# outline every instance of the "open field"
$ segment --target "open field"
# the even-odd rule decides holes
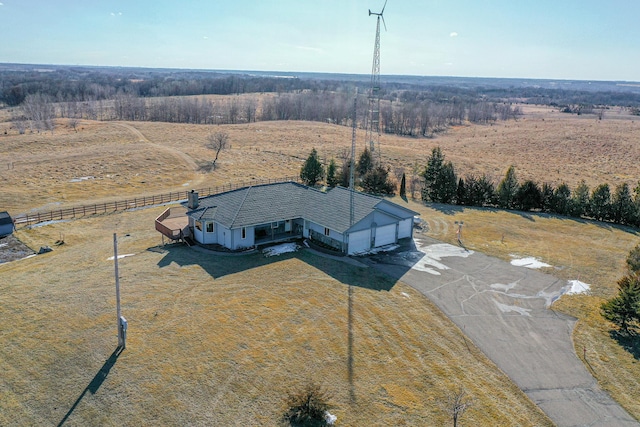
[[[343,126],[305,122],[264,122],[236,125],[193,125],[139,122],[81,122],[76,133],[62,119],[54,133],[17,135],[8,122],[0,123],[0,180],[6,189],[0,196],[0,205],[14,214],[40,207],[54,208],[109,199],[121,199],[140,194],[148,194],[251,179],[288,176],[298,173],[302,162],[314,146],[322,159],[336,158],[339,165],[341,152],[350,149],[351,129]],[[459,175],[485,173],[497,182],[502,178],[508,166],[514,164],[519,180],[532,179],[557,185],[565,181],[573,189],[582,178],[592,188],[607,181],[613,187],[625,181],[635,187],[639,176],[640,144],[640,121],[631,116],[612,113],[601,122],[593,115],[569,115],[541,107],[524,107],[525,115],[517,121],[499,122],[492,126],[468,125],[456,127],[432,139],[402,137],[383,135],[381,139],[383,161],[395,168],[404,168],[409,177],[414,171],[422,172],[432,148],[440,145],[447,159],[452,161]],[[198,167],[213,159],[213,152],[204,147],[206,136],[222,129],[230,135],[231,148],[221,153],[218,171],[208,174],[199,173]],[[359,151],[364,147],[364,132],[359,132]]]
[[[336,395],[336,413],[344,425],[358,425],[374,416],[384,425],[442,424],[443,418],[435,404],[453,383],[460,382],[483,403],[468,414],[470,425],[493,425],[483,412],[524,425],[544,425],[548,421],[472,347],[469,352],[461,335],[431,304],[403,284],[374,280],[389,291],[370,290],[370,276],[304,253],[270,262],[258,257],[242,260],[235,270],[225,261],[206,260],[182,248],[153,251],[160,238],[152,229],[153,218],[161,211],[151,209],[19,231],[19,236],[33,248],[52,243],[63,233],[68,244],[50,254],[0,266],[0,317],[17,319],[16,328],[3,329],[2,369],[8,373],[2,387],[0,418],[10,412],[38,424],[59,423],[89,383],[89,389],[69,417],[70,424],[106,415],[100,411],[114,409],[113,424],[133,414],[145,418],[157,404],[158,424],[179,423],[191,417],[207,424],[224,417],[231,425],[247,419],[271,421],[286,387],[319,375]],[[296,174],[313,146],[323,158],[337,157],[350,146],[351,129],[334,125],[302,122],[265,122],[246,125],[206,126],[153,123],[82,122],[77,133],[61,124],[54,134],[3,135],[9,123],[0,123],[0,180],[6,188],[0,195],[0,209],[16,214],[37,208],[67,206],[223,183]],[[622,349],[598,314],[600,303],[613,294],[629,250],[640,242],[638,230],[550,216],[439,206],[427,207],[409,202],[429,224],[428,235],[452,243],[455,238],[454,221],[463,220],[466,246],[508,260],[512,255],[535,256],[551,265],[554,276],[591,283],[591,295],[565,296],[553,306],[579,318],[573,341],[580,359],[586,347],[587,364],[601,384],[634,416],[640,419],[640,348]],[[532,106],[521,119],[488,126],[460,126],[432,139],[413,139],[382,135],[383,160],[410,173],[416,165],[422,172],[432,148],[439,145],[460,174],[484,172],[498,180],[513,163],[519,178],[575,186],[582,178],[592,187],[604,182],[636,184],[640,175],[640,121],[627,116],[572,116]],[[115,231],[132,234],[122,241],[121,253],[136,253],[122,261],[125,313],[131,324],[130,347],[119,358],[95,394],[96,375],[115,347],[115,315],[110,256],[111,232]],[[349,403],[349,384],[345,368],[347,284],[355,284],[356,319],[361,321],[354,348],[356,404]],[[203,174],[197,168],[214,155],[203,146],[207,135],[220,130],[230,133],[231,148],[221,154],[216,172]],[[487,396],[501,392],[504,405]],[[477,384],[486,378],[496,378],[495,384]],[[264,325],[255,332],[254,318]],[[434,348],[441,353],[423,357]],[[322,360],[316,367],[307,360]]]
[[[394,283],[370,269],[355,267],[306,252],[266,259],[260,254],[231,258],[210,256],[182,246],[160,246],[160,237],[150,225],[163,208],[154,208],[20,230],[19,237],[33,247],[50,244],[64,234],[66,244],[47,254],[0,266],[0,296],[0,318],[12,327],[2,329],[0,355],[0,425],[54,425],[65,419],[65,425],[186,425],[276,425],[286,393],[313,378],[331,393],[340,425],[443,425],[447,422],[439,403],[460,384],[478,401],[463,418],[470,425],[484,426],[505,425],[542,426],[552,423],[424,297],[403,283]],[[129,322],[128,347],[119,357],[110,357],[116,346],[112,248],[112,231],[119,232],[119,253],[126,256],[120,261],[123,313]],[[351,326],[348,320],[349,286],[353,286]],[[353,330],[353,347],[348,346],[348,328]],[[348,359],[353,360],[351,381]]]

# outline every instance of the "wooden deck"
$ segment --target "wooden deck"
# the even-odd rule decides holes
[[[186,237],[191,236],[188,228],[188,218],[186,215],[186,209],[182,208],[169,208],[162,213],[155,221],[155,229],[171,240],[182,240]]]

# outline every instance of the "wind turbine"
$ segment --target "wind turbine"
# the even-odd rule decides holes
[[[369,16],[373,15],[377,16],[376,35],[375,40],[370,88],[368,96],[369,100],[369,106],[368,123],[366,129],[366,140],[369,145],[369,149],[373,159],[377,154],[378,164],[381,160],[379,143],[380,137],[380,45],[380,21],[382,21],[386,32],[387,29],[383,14],[386,6],[387,0],[386,0],[380,13],[373,12],[369,9]]]

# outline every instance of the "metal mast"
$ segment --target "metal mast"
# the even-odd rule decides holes
[[[380,21],[382,21],[386,31],[386,25],[383,15],[386,5],[386,1],[380,13],[376,13],[369,10],[369,16],[373,15],[377,15],[376,33],[373,58],[370,87],[368,97],[369,102],[368,121],[366,128],[366,141],[368,142],[370,151],[373,159],[377,156],[378,164],[381,160],[381,156],[379,143],[380,137],[380,45]]]
[[[350,226],[353,226],[354,222],[354,206],[355,176],[355,162],[356,140],[357,114],[357,99],[358,91],[357,86],[354,97],[353,111],[352,128],[352,142],[351,146],[350,169],[349,183],[350,197]]]

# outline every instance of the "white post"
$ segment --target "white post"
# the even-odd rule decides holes
[[[118,345],[118,347],[125,348],[124,335],[122,329],[120,297],[119,275],[118,264],[117,238],[117,236],[115,232],[113,236],[114,248],[114,258],[115,278],[116,294],[117,316]]]

